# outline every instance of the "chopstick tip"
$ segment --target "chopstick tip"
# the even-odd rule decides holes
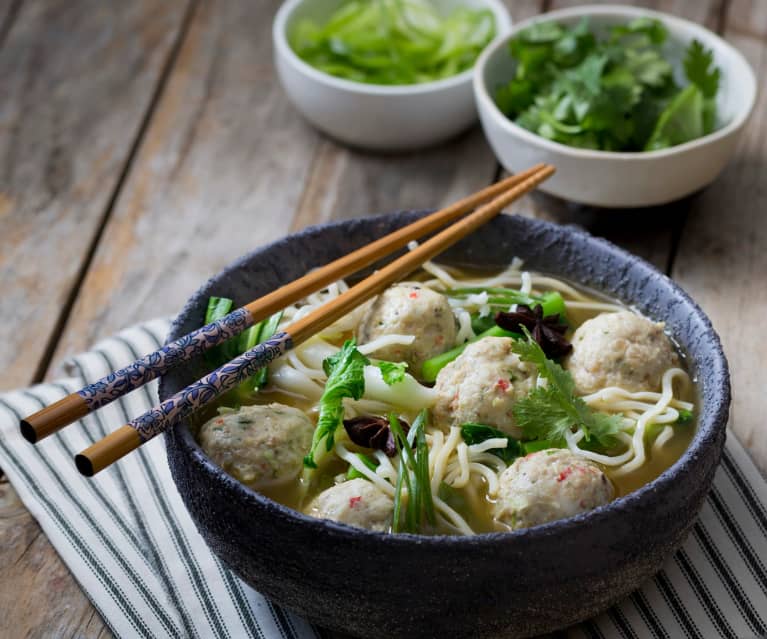
[[[37,433],[35,429],[29,422],[25,420],[20,420],[20,431],[23,437],[29,442],[33,444],[37,444],[38,438]]]
[[[82,454],[77,454],[75,457],[75,464],[78,470],[83,476],[90,477],[94,476],[95,472],[92,462],[89,458]]]

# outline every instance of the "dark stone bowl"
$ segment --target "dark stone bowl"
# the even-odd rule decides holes
[[[692,375],[697,379],[701,406],[697,433],[689,449],[672,467],[648,485],[593,512],[525,530],[468,537],[434,537],[380,534],[307,517],[259,495],[224,473],[206,457],[184,424],[166,435],[169,462],[175,482],[197,526],[213,551],[240,577],[269,598],[320,625],[364,637],[524,637],[560,628],[590,617],[623,598],[659,570],[664,560],[681,544],[693,524],[712,481],[723,447],[730,395],[728,370],[719,339],[706,316],[684,291],[645,262],[608,243],[578,230],[518,217],[501,216],[442,256],[442,260],[486,266],[506,266],[513,255],[521,257],[529,268],[563,276],[631,304],[650,317],[664,321],[687,355]],[[204,285],[190,300],[172,326],[170,340],[202,325],[208,295],[230,296],[240,305],[413,220],[419,213],[407,212],[330,224],[306,230],[245,256]],[[206,372],[199,361],[164,376],[159,394],[163,400]]]

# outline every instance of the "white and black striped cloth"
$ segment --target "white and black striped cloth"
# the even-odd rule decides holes
[[[139,390],[33,447],[19,436],[17,420],[156,348],[169,330],[167,321],[158,320],[133,328],[103,342],[71,362],[72,378],[0,395],[0,466],[108,625],[118,637],[305,638],[322,636],[303,619],[270,603],[230,573],[207,548],[186,511],[170,477],[161,438],[157,438],[95,478],[83,479],[73,467],[74,454],[155,404],[155,384]],[[734,437],[730,437],[711,493],[689,539],[654,579],[613,609],[562,634],[568,637],[643,639],[710,638],[747,639],[767,636],[767,484]]]

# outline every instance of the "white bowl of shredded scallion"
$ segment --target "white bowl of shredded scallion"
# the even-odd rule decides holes
[[[281,82],[289,98],[304,117],[316,127],[339,141],[355,146],[381,150],[403,150],[429,146],[459,133],[477,120],[471,87],[471,76],[474,63],[484,47],[512,28],[508,12],[499,0],[287,0],[276,14],[273,29],[274,58]]]

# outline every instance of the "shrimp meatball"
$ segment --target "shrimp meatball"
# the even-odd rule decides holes
[[[233,477],[253,487],[264,487],[278,484],[294,479],[302,469],[302,460],[311,444],[315,424],[299,409],[277,403],[266,405],[245,406],[234,412],[224,413],[206,422],[200,429],[199,441],[203,449],[210,458]]]
[[[514,421],[512,409],[516,401],[526,396],[534,386],[537,378],[535,366],[522,361],[512,350],[512,339],[504,337],[486,337],[467,346],[461,355],[442,369],[437,376],[435,388],[438,397],[433,409],[434,424],[444,430],[469,422],[474,422],[493,426],[515,437],[519,437],[521,433]]]
[[[596,464],[578,457],[568,450],[560,449],[547,449],[519,458],[499,476],[500,486],[496,502],[493,507],[493,514],[496,520],[514,529],[525,528],[576,515],[608,503],[614,497],[614,490],[610,481]]]
[[[361,478],[356,478],[336,485],[323,491],[311,503],[307,509],[307,514],[319,518],[328,519],[354,526],[385,533],[390,528],[393,511],[393,499],[371,482]]]
[[[572,340],[573,350],[565,365],[572,375],[579,393],[588,394],[605,387],[616,386],[632,392],[644,390],[656,391],[660,389],[662,376],[667,369],[678,365],[678,358],[669,339],[665,334],[663,323],[655,323],[630,311],[623,311],[614,313],[603,313],[583,323],[575,332]]]
[[[411,285],[396,285],[386,290],[370,304],[357,330],[357,336],[360,344],[368,343],[383,336],[395,334],[414,335],[415,339],[411,345],[390,345],[378,349],[372,354],[379,359],[407,362],[411,375],[420,378],[423,364],[426,360],[440,354],[453,347],[456,339],[456,322],[450,306],[446,297],[430,289]]]

